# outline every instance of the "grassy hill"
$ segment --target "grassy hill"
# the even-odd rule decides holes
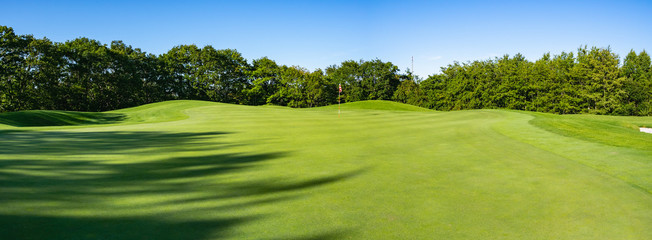
[[[433,110],[422,108],[417,106],[400,103],[396,102],[379,100],[369,100],[365,101],[353,102],[341,104],[341,106],[336,105],[332,105],[323,107],[315,108],[316,109],[336,109],[339,107],[343,110],[378,110],[401,111],[409,111],[428,112],[432,112]]]
[[[126,116],[121,114],[111,113],[95,113],[83,112],[61,111],[35,110],[23,111],[0,114],[0,124],[8,125],[18,127],[41,126],[60,126],[75,125],[98,124],[103,124],[119,122]]]
[[[304,109],[263,106],[255,107],[196,101],[170,101],[104,113],[37,111],[0,114],[0,225],[0,239],[652,239],[652,144],[652,135],[638,132],[638,126],[652,126],[651,117],[615,117],[584,115],[565,116],[504,110],[486,110],[439,112],[391,102],[373,101],[342,104],[339,116],[338,106]]]

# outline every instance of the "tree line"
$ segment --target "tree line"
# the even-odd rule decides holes
[[[548,53],[534,62],[527,61],[520,53],[512,57],[507,55],[492,60],[476,61],[462,64],[455,63],[443,68],[441,74],[433,75],[417,85],[410,82],[404,82],[405,86],[399,86],[399,90],[405,92],[401,101],[421,106],[443,110],[491,108],[501,108],[566,114],[583,113],[619,115],[638,115],[647,116],[652,115],[652,70],[650,57],[644,50],[638,54],[632,50],[625,58],[622,66],[617,55],[608,48],[584,47],[579,48],[576,54],[563,52],[553,56]],[[416,93],[411,95],[406,92]]]
[[[408,70],[404,72],[390,62],[375,60],[347,61],[312,71],[298,66],[280,65],[266,57],[248,61],[235,49],[216,49],[211,46],[179,45],[160,55],[149,54],[119,41],[114,41],[107,45],[88,38],[79,38],[61,43],[51,41],[46,38],[38,39],[30,35],[17,35],[11,27],[0,26],[0,112],[39,109],[86,111],[105,111],[167,100],[188,99],[251,105],[271,104],[294,107],[313,107],[333,104],[338,102],[338,85],[342,84],[341,102],[368,100],[391,100],[439,110],[453,110],[487,108],[500,108],[559,113],[585,113],[627,115],[652,115],[652,70],[649,55],[644,51],[638,53],[631,51],[621,64],[618,56],[608,48],[579,48],[577,54],[563,52],[559,55],[546,54],[535,62],[528,61],[520,54],[487,60],[451,64],[443,68],[440,74],[430,75],[426,80],[418,79]]]

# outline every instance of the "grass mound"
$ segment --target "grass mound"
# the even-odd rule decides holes
[[[113,111],[111,113],[125,114],[127,117],[125,122],[134,123],[149,123],[173,121],[183,120],[188,118],[188,115],[184,113],[188,109],[199,107],[220,105],[221,103],[193,100],[174,100],[172,101],[168,101],[153,103],[135,107]]]
[[[428,112],[426,111],[432,112],[433,110],[428,109],[407,104],[390,101],[380,100],[367,100],[365,101],[361,101],[346,103],[341,104],[341,108],[344,110],[377,110],[400,111],[407,111]],[[322,108],[338,108],[337,104],[324,107]]]
[[[57,126],[91,125],[98,124],[113,124],[117,123],[126,124],[152,123],[183,120],[188,118],[188,115],[184,112],[188,109],[205,106],[212,106],[221,104],[212,102],[191,100],[174,100],[148,104],[135,107],[105,112],[87,112],[65,111],[43,110],[34,110],[4,113],[0,113],[0,124],[16,127],[34,127]]]
[[[29,111],[24,111],[4,113],[0,114],[0,124],[10,125],[16,127],[29,127],[52,126],[82,125],[91,124],[102,124],[117,123],[125,119],[126,115],[118,113],[86,112],[61,111],[39,110],[31,110]]]

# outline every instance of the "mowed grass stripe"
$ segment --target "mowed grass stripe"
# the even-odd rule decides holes
[[[190,238],[197,239],[610,239],[648,239],[652,234],[647,226],[652,223],[651,198],[648,194],[605,172],[580,163],[581,147],[574,154],[564,155],[546,146],[583,143],[551,133],[538,135],[541,130],[529,124],[530,116],[522,113],[496,110],[461,111],[457,112],[409,111],[392,103],[374,102],[342,106],[342,114],[337,116],[337,106],[312,109],[292,109],[266,106],[256,107],[190,101],[160,103],[152,106],[123,110],[128,117],[123,124],[97,125],[74,128],[55,128],[51,131],[35,130],[0,134],[3,141],[0,176],[3,190],[0,194],[0,222],[23,225],[20,229],[0,230],[0,236],[15,238],[77,238],[166,239]],[[168,120],[149,119],[142,111],[151,111]],[[602,145],[585,145],[587,151],[600,150]],[[168,103],[173,117],[164,117]],[[37,151],[45,143],[49,150]],[[76,146],[85,141],[85,147]]]
[[[624,131],[615,127],[605,128],[597,128],[593,125],[579,126],[571,132],[561,132],[565,126],[552,132],[546,131],[538,127],[534,128],[526,122],[550,121],[558,123],[559,116],[536,113],[532,116],[525,115],[515,116],[522,121],[505,121],[500,124],[496,125],[496,129],[500,132],[515,139],[549,151],[587,166],[621,180],[645,192],[652,194],[652,155],[651,151],[644,150],[645,142],[649,141],[652,146],[652,135],[646,135],[634,130],[625,128]],[[623,141],[630,141],[632,136],[636,138],[640,138],[643,143],[637,143],[630,148],[621,146]],[[606,138],[596,137],[600,135],[620,135],[620,137],[612,137],[608,143]],[[628,117],[623,117],[624,120],[616,124],[620,125],[632,119]],[[601,125],[614,125],[614,123],[602,122]],[[580,130],[582,134],[591,136],[577,136]],[[570,119],[579,117],[577,116],[569,116]],[[596,116],[585,116],[590,119]],[[589,141],[596,138],[601,140]],[[635,120],[640,122],[640,117]],[[560,123],[565,125],[565,120]],[[620,131],[614,132],[613,128]],[[546,129],[553,127],[547,126]]]

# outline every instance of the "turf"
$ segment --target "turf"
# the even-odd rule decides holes
[[[0,124],[2,124],[19,127],[42,126],[58,126],[75,125],[98,124],[105,124],[109,123],[120,122],[125,116],[118,113],[98,113],[82,112],[60,111],[31,110],[33,111],[23,111],[0,114]]]
[[[37,119],[0,114],[0,119],[13,119],[0,127],[0,239],[652,239],[652,134],[639,133],[636,126],[651,126],[652,118],[608,117],[581,115],[563,116],[515,111],[489,110],[437,112],[405,105],[380,101],[343,104],[339,115],[336,106],[308,109],[294,109],[266,106],[253,107],[196,101],[172,101],[109,112],[66,126],[47,118]],[[86,113],[53,112],[75,118]],[[102,120],[103,116],[120,116],[116,119]]]

